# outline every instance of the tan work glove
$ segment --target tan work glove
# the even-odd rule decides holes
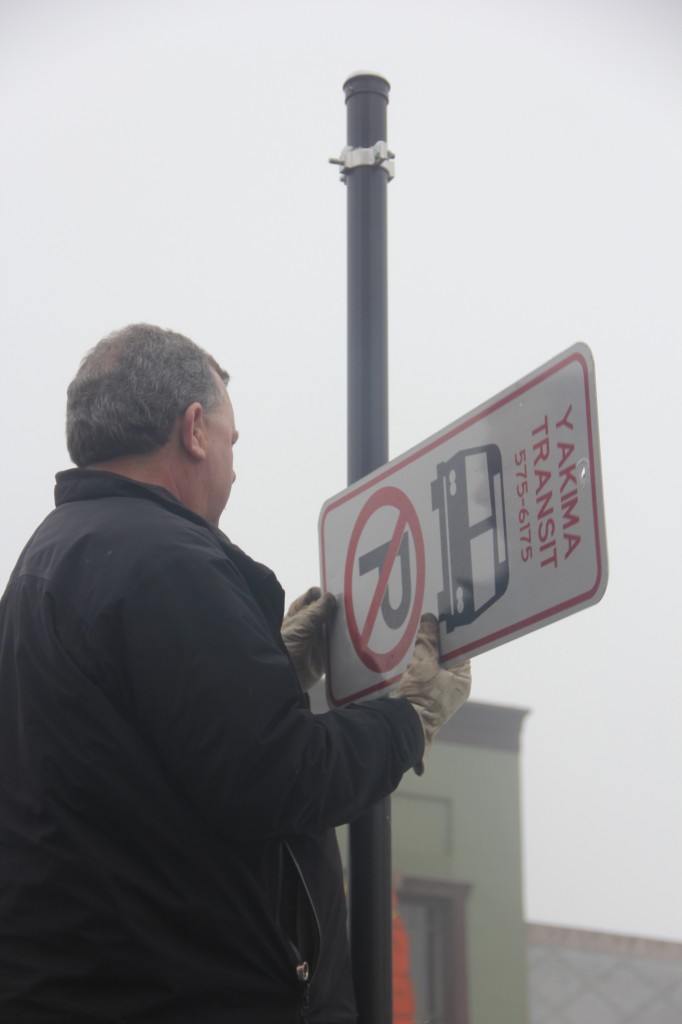
[[[439,728],[459,709],[469,696],[471,685],[471,672],[470,661],[457,665],[451,670],[443,669],[439,663],[439,622],[433,614],[428,613],[422,616],[416,638],[414,654],[394,693],[393,697],[406,697],[413,705],[421,720],[425,737],[425,756]],[[417,775],[424,773],[424,760],[414,768]]]
[[[332,593],[322,593],[319,587],[313,587],[292,603],[287,612],[283,622],[281,631],[284,642],[293,663],[302,688],[307,691],[321,678],[325,671],[325,645],[324,628],[326,623],[330,621],[336,608],[336,599]]]

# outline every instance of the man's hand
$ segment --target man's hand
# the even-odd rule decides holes
[[[449,670],[442,668],[439,663],[439,622],[433,614],[426,614],[422,616],[416,639],[414,654],[394,693],[394,697],[406,697],[413,705],[421,720],[425,737],[425,755],[439,729],[461,706],[469,696],[471,685],[471,673],[470,660]],[[424,774],[424,761],[414,769],[418,775]]]
[[[321,678],[325,671],[325,652],[324,629],[326,623],[330,621],[336,608],[336,599],[332,593],[322,594],[320,587],[312,587],[303,595],[295,600],[290,606],[284,619],[281,632],[286,647],[296,670],[302,688],[307,691]]]

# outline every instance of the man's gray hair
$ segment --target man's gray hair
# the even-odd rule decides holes
[[[148,324],[133,324],[107,336],[85,355],[67,393],[66,437],[69,454],[76,466],[81,467],[127,455],[149,453],[161,447],[168,441],[175,422],[193,402],[199,402],[208,412],[225,399],[212,370],[227,384],[229,376],[212,357],[183,335]]]

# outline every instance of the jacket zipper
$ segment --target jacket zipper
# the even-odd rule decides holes
[[[321,928],[316,910],[300,865],[287,840],[283,840],[283,845],[287,852],[296,871],[300,885],[300,896],[305,899],[305,907],[299,906],[299,910],[306,913],[307,922],[308,926],[306,930],[311,940],[311,949],[301,948],[301,935],[298,936],[298,946],[297,950],[299,962],[296,969],[297,978],[306,985],[305,998],[307,1002],[307,987],[318,959],[321,943]],[[299,927],[301,914],[297,914],[297,927]],[[311,960],[306,960],[305,956],[310,956]]]

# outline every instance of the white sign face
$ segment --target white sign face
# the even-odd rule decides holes
[[[339,606],[329,637],[328,698],[332,706],[387,693],[409,663],[421,613],[431,611],[440,619],[441,663],[455,663],[600,601],[608,582],[593,358],[587,345],[578,344],[484,405],[324,503],[319,522],[322,587],[336,594]]]

